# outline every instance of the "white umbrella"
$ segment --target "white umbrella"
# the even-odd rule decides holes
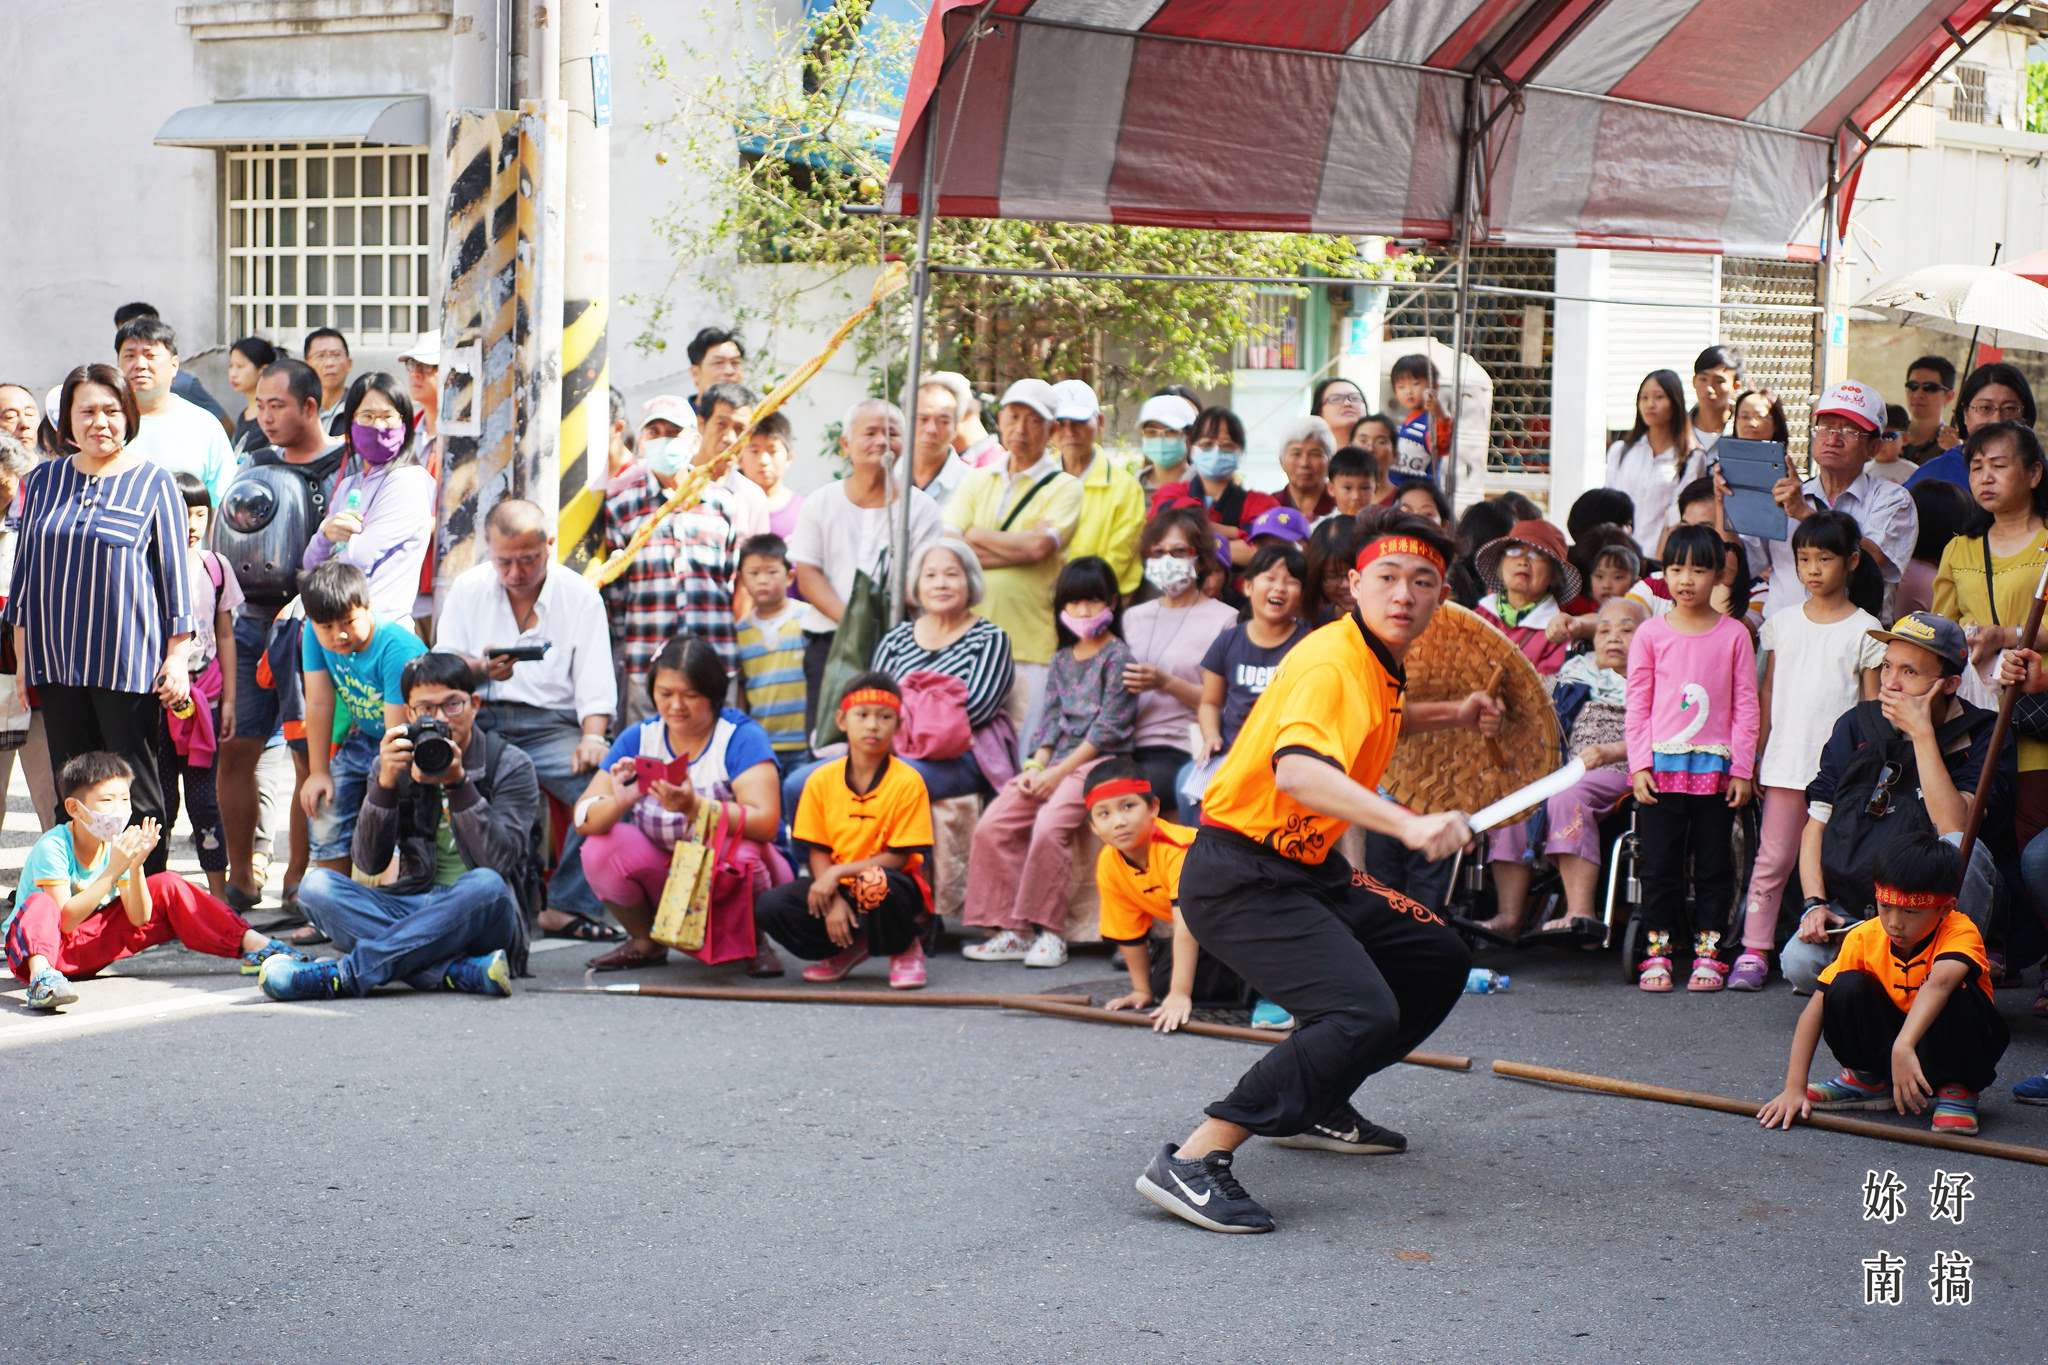
[[[2048,288],[2009,270],[1985,265],[1950,264],[1925,267],[1879,285],[1858,302],[1858,307],[1873,309],[1888,320],[1964,337],[1977,336],[1982,343],[2002,348],[2048,351]]]

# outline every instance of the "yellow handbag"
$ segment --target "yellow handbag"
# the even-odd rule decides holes
[[[718,817],[718,803],[701,801],[696,815],[692,838],[677,842],[651,933],[654,940],[688,953],[703,949],[707,928],[714,859],[711,844]]]

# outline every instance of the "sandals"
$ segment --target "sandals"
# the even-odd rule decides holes
[[[1688,982],[1688,991],[1698,993],[1718,992],[1724,989],[1730,968],[1716,956],[1721,933],[1708,931],[1695,934],[1694,966]]]
[[[1647,954],[1639,965],[1638,988],[1643,991],[1653,993],[1669,993],[1672,989],[1672,962],[1668,954],[1670,935],[1662,931],[1649,931],[1645,939]]]
[[[544,927],[541,931],[543,937],[598,943],[615,943],[624,941],[626,935],[618,927],[601,922],[579,912],[556,911],[569,917],[569,923],[550,929]]]
[[[640,946],[629,941],[611,951],[589,960],[587,966],[590,970],[601,972],[628,970],[663,965],[668,959],[668,949],[661,945]]]

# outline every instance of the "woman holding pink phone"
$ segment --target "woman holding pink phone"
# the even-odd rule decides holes
[[[656,715],[623,731],[574,810],[587,883],[630,935],[624,944],[589,961],[593,971],[613,971],[660,965],[669,949],[650,936],[676,844],[691,837],[702,802],[718,801],[723,822],[738,822],[743,836],[735,857],[751,871],[754,894],[793,879],[791,871],[772,843],[781,823],[779,772],[768,735],[753,718],[722,704],[730,689],[730,675],[715,648],[693,634],[671,638],[651,663],[647,682]],[[758,940],[750,975],[781,976],[782,964],[765,940]]]

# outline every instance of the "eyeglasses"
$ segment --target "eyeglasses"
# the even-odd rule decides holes
[[[2020,417],[2023,412],[2023,405],[2016,401],[1994,403],[1980,400],[1972,402],[1966,409],[1966,415],[1976,420],[2012,420]]]
[[[1902,769],[1895,763],[1887,762],[1882,766],[1872,795],[1866,806],[1866,815],[1880,820],[1890,813],[1891,805],[1891,791],[1901,775]]]
[[[1197,558],[1197,552],[1194,548],[1185,546],[1177,547],[1160,547],[1155,549],[1149,557],[1165,557],[1183,560],[1192,560]]]
[[[1907,391],[1913,393],[1938,393],[1947,391],[1947,386],[1935,381],[1908,381],[1903,385]]]
[[[1522,544],[1512,543],[1502,548],[1502,558],[1524,558],[1533,559],[1540,556],[1540,552],[1532,547]]]
[[[471,698],[466,695],[458,694],[449,697],[437,704],[410,704],[408,708],[414,719],[423,719],[429,716],[437,716],[444,719],[459,718],[467,713],[471,705]]]
[[[1341,403],[1353,406],[1364,406],[1363,396],[1354,391],[1330,391],[1324,396],[1323,405],[1328,406],[1334,403]]]

